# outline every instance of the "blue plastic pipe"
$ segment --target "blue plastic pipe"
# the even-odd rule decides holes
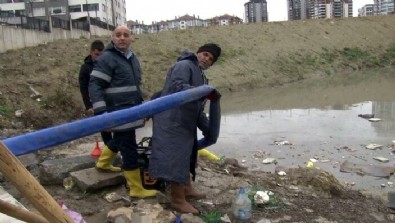
[[[212,92],[217,90],[207,85],[201,86],[184,91],[161,97],[134,107],[80,120],[44,129],[3,140],[3,142],[10,150],[16,156],[25,154],[64,143],[70,141],[121,125],[148,117],[161,112],[205,97]],[[200,148],[206,147],[215,143],[216,139],[215,140],[209,139],[203,139],[199,140]],[[214,117],[218,117],[218,114],[209,114]],[[219,99],[214,103],[209,104],[219,104]],[[219,129],[212,131],[214,132],[219,131]],[[219,120],[216,121],[218,124]]]

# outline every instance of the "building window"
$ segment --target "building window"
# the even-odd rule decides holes
[[[98,11],[99,9],[99,4],[83,4],[83,10],[84,12],[89,11]]]
[[[3,3],[12,3],[12,0],[0,0],[0,4]]]
[[[14,3],[24,2],[24,0],[13,0]]]
[[[26,16],[26,11],[24,10],[15,10],[15,16]]]
[[[70,6],[69,7],[69,12],[81,12],[81,5],[72,5]]]
[[[35,17],[38,16],[43,16],[47,15],[45,13],[45,8],[33,8],[33,14]]]
[[[58,7],[53,7],[49,8],[51,14],[56,15],[62,14],[66,14],[66,8],[64,6],[60,6]]]

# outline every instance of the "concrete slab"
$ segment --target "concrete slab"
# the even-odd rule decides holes
[[[24,206],[20,203],[2,187],[0,185],[0,199],[6,202],[23,208],[27,210]],[[0,222],[3,223],[25,223],[25,222],[11,217],[7,215],[0,213]]]
[[[77,171],[88,168],[91,168],[95,166],[96,159],[94,159],[88,155],[82,154],[84,155],[79,155],[75,156],[51,160],[47,160],[39,164],[39,180],[42,185],[61,185],[64,178],[68,177],[70,172]]]
[[[93,191],[110,186],[112,186],[119,185],[124,183],[124,177],[122,173],[105,173],[97,171],[95,168],[90,168],[86,169],[73,172],[70,173],[70,175],[73,179],[79,189],[83,191]]]

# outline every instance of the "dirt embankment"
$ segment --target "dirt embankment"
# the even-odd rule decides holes
[[[335,78],[357,71],[387,67],[394,68],[395,48],[395,16],[382,16],[378,17],[351,18],[336,20],[317,20],[265,23],[220,27],[213,27],[152,34],[136,35],[132,48],[139,56],[143,69],[143,88],[146,98],[161,88],[167,69],[176,59],[182,50],[188,48],[194,50],[205,42],[215,42],[221,45],[223,53],[219,61],[207,73],[212,85],[224,92],[244,90],[253,87],[272,87],[301,80]],[[0,55],[0,109],[1,121],[0,128],[41,128],[81,118],[83,113],[82,103],[78,87],[78,74],[79,68],[88,52],[88,48],[92,39],[76,39],[78,40],[60,41],[21,50],[9,51]],[[40,102],[34,100],[29,96],[33,93],[28,86],[32,87],[43,95]],[[16,118],[14,112],[22,109],[24,113],[21,118]],[[108,43],[109,38],[101,39]]]

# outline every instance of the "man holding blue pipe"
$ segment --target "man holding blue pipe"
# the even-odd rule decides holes
[[[129,49],[132,42],[132,32],[125,26],[119,26],[113,31],[112,40],[103,53],[95,62],[91,76],[89,88],[89,92],[92,102],[95,114],[102,114],[128,108],[142,104],[143,100],[140,87],[141,83],[141,69],[139,61],[135,53]],[[139,120],[134,122],[125,124],[111,129],[113,133],[113,139],[108,142],[108,146],[110,154],[110,158],[114,157],[118,150],[121,152],[123,162],[122,167],[125,178],[129,187],[129,194],[131,198],[144,198],[156,196],[156,190],[146,190],[143,188],[138,161],[137,145],[136,140],[135,129],[144,126],[144,120]]]

